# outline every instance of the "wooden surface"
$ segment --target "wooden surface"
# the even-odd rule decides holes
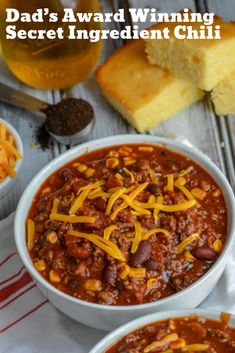
[[[209,100],[205,98],[205,101],[194,105],[166,121],[152,130],[150,134],[165,136],[184,135],[198,148],[208,155],[222,170],[227,176],[231,184],[235,188],[235,175],[234,171],[235,159],[235,117],[217,117],[214,113]],[[34,132],[40,121],[36,119],[33,113],[0,103],[0,115],[14,126],[18,131],[23,139],[25,151],[23,165],[14,188],[4,199],[0,200],[0,219],[4,218],[15,209],[21,194],[34,175],[47,163],[55,157],[66,150],[66,146],[61,146],[55,143],[50,150],[43,151],[38,148],[33,149],[29,146],[35,142]],[[107,136],[135,132],[108,104],[101,95],[97,86],[92,77],[84,83],[66,91],[42,91],[29,88],[17,81],[9,71],[2,60],[0,66],[1,81],[50,103],[57,102],[63,97],[72,96],[85,98],[92,103],[96,113],[97,122],[95,128],[89,137],[91,139]],[[214,12],[228,20],[235,20],[235,0],[125,0],[102,0],[102,6],[104,11],[110,12],[123,6],[136,7],[155,7],[160,12],[174,12],[186,7],[203,12],[207,11]],[[122,45],[121,41],[114,41],[108,40],[103,42],[103,51],[101,61],[108,57],[118,46]],[[115,23],[108,26],[115,27]],[[144,26],[148,26],[147,22]]]

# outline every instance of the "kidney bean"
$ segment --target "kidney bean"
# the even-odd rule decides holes
[[[73,176],[73,175],[72,171],[68,168],[66,168],[64,169],[59,172],[59,176],[66,182],[71,180]]]
[[[95,206],[95,208],[99,211],[104,212],[106,209],[106,205],[107,207],[105,199],[101,197],[98,198],[93,201],[93,202]]]
[[[161,195],[161,189],[157,184],[153,183],[149,183],[148,187],[147,185],[147,190],[154,195],[157,196]]]
[[[149,259],[151,252],[152,247],[151,246],[150,242],[148,240],[145,240],[141,241],[136,252],[130,256],[130,265],[134,267],[138,267],[137,266],[142,264]]]
[[[152,259],[148,259],[150,260],[146,261],[145,265],[146,269],[152,271],[156,271],[158,268],[158,262]]]
[[[74,278],[70,279],[68,284],[68,288],[72,290],[76,289],[76,288],[79,284],[80,280],[77,278]]]
[[[193,255],[199,260],[210,261],[214,260],[217,256],[216,250],[215,252],[212,248],[206,247],[200,247],[193,251]]]
[[[103,277],[103,278],[106,283],[111,285],[114,286],[117,278],[117,267],[114,265],[107,265],[104,270]]]

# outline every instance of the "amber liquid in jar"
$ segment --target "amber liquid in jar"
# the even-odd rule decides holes
[[[69,25],[76,25],[76,30],[84,30],[100,29],[100,24],[92,22],[88,23],[69,23],[61,21],[64,14],[64,8],[72,8],[75,12],[100,12],[99,0],[32,0],[28,1],[20,0],[0,0],[0,10],[2,18],[6,17],[6,8],[15,8],[21,13],[26,12],[32,14],[42,8],[49,8],[50,12],[55,12],[59,14],[59,22],[51,23],[48,16],[44,17],[45,19],[43,23],[37,22],[21,22],[21,21],[9,23],[2,21],[1,36],[2,55],[8,66],[17,78],[29,85],[36,88],[49,89],[60,89],[67,88],[86,79],[94,68],[99,58],[102,46],[101,41],[93,43],[86,39],[68,39],[65,35],[65,39],[45,39],[41,40],[35,39],[6,39],[5,30],[6,25],[16,25],[16,30],[22,29],[26,30],[35,29],[52,29],[56,30],[59,27],[63,27],[65,34]]]

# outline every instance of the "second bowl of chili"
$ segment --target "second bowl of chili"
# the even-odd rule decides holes
[[[232,216],[234,208],[233,194],[225,178],[209,159],[198,152],[172,141],[149,136],[126,135],[98,140],[75,148],[49,164],[32,182],[23,196],[17,211],[15,229],[17,246],[25,265],[37,280],[42,290],[57,307],[75,319],[90,326],[105,329],[110,329],[132,318],[160,309],[196,306],[207,296],[222,273],[230,250],[234,231],[234,220]]]

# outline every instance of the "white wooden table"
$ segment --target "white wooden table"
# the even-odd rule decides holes
[[[194,145],[205,153],[219,166],[229,179],[233,187],[235,186],[235,174],[234,170],[235,160],[235,116],[217,117],[212,110],[209,100],[205,98],[205,101],[197,104],[169,119],[151,131],[152,135],[180,134],[188,138]],[[4,199],[0,200],[0,220],[16,209],[19,198],[27,185],[35,174],[48,162],[66,150],[66,146],[61,146],[56,143],[48,151],[43,151],[38,148],[32,149],[31,144],[35,142],[34,131],[41,122],[35,121],[33,113],[0,103],[0,115],[14,126],[18,131],[23,139],[25,152],[23,166],[14,189]],[[0,66],[1,81],[50,103],[58,102],[62,97],[71,96],[84,98],[91,102],[95,110],[97,121],[95,128],[90,135],[90,139],[112,135],[135,132],[105,100],[101,95],[97,86],[92,77],[84,83],[66,91],[44,91],[31,89],[17,81],[9,71],[2,60]],[[102,0],[103,10],[110,12],[124,6],[137,7],[155,7],[161,12],[174,12],[186,7],[203,12],[207,11],[214,12],[228,20],[235,20],[235,0],[128,0],[118,1]],[[103,42],[103,52],[101,61],[108,57],[122,42],[108,40]],[[148,26],[147,22],[144,27]]]

